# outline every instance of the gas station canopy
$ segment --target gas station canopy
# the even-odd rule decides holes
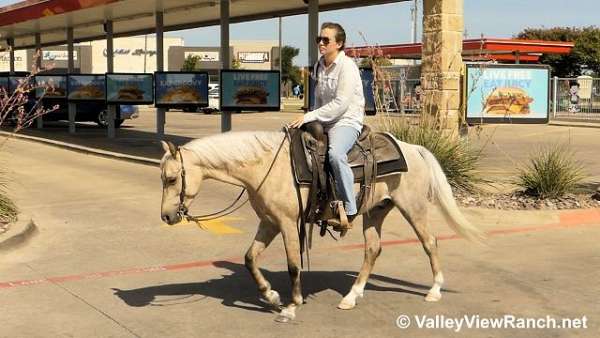
[[[73,27],[74,43],[107,38],[104,28],[105,21],[112,21],[114,37],[130,36],[155,33],[156,29],[155,12],[163,12],[164,30],[169,31],[216,25],[220,24],[220,1],[192,0],[27,0],[0,9],[0,48],[6,49],[8,39],[14,39],[14,49],[35,48],[35,34],[40,33],[41,46],[63,45],[67,43],[67,27]],[[308,5],[302,0],[230,0],[230,23],[236,23],[285,16],[308,13]],[[405,1],[401,0],[319,0],[319,10],[324,11]]]

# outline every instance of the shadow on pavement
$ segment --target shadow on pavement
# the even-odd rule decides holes
[[[205,282],[161,285],[128,290],[124,290],[113,288],[114,294],[128,305],[133,307],[177,305],[201,300],[208,297],[222,300],[223,305],[252,311],[265,312],[272,312],[273,308],[259,300],[257,287],[244,265],[226,261],[220,261],[212,264],[216,267],[228,270],[232,272],[217,279],[212,279]],[[302,286],[305,300],[323,291],[330,290],[336,291],[341,297],[349,291],[356,278],[356,272],[344,271],[311,271],[302,273]],[[389,292],[406,293],[421,297],[425,297],[430,286],[418,284],[375,274],[371,274],[369,283],[367,283],[366,290]],[[271,284],[273,289],[279,292],[285,305],[289,300],[291,291],[288,272],[284,271],[274,272],[262,269],[264,276]],[[451,290],[443,289],[444,292],[457,293]],[[388,284],[391,286],[384,286],[380,284]]]

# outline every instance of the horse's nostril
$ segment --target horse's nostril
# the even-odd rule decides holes
[[[169,223],[170,219],[168,215],[164,215],[162,218],[163,221],[167,223]]]

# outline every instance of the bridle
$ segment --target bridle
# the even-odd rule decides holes
[[[234,207],[248,189],[242,188],[241,192],[231,205],[217,212],[197,216],[189,215],[189,209],[185,206],[186,188],[186,174],[181,147],[177,147],[177,153],[179,154],[181,167],[180,174],[182,187],[179,196],[179,202],[177,214],[181,217],[189,221],[199,222],[204,221],[212,220],[226,216],[236,211],[246,204],[249,200],[249,197],[242,203],[236,207]],[[268,170],[263,179],[257,188],[256,193],[260,190],[270,173],[287,138],[287,133],[285,133],[282,141],[270,165]],[[233,185],[233,183],[227,183]]]

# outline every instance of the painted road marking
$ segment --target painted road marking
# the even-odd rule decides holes
[[[196,222],[191,222],[184,219],[180,222],[173,225],[169,225],[163,222],[163,226],[168,227],[196,226],[202,229],[210,232],[214,234],[222,235],[227,234],[239,234],[244,232],[239,229],[234,227],[227,224],[226,222],[243,220],[243,218],[235,217],[222,217],[217,219],[208,221]]]
[[[141,268],[135,268],[95,273],[44,278],[29,280],[23,280],[4,282],[0,282],[0,289],[4,289],[45,284],[62,283],[72,281],[92,280],[111,277],[132,275],[157,272],[162,271],[176,271],[197,268],[204,268],[213,266],[217,262],[222,262],[243,263],[244,257],[231,257],[221,259],[190,262],[185,263]],[[554,229],[566,229],[583,226],[600,226],[600,209],[590,209],[586,210],[561,212],[560,216],[560,222],[551,224],[503,229],[491,230],[485,233],[489,237],[519,233],[553,230]],[[382,246],[387,246],[409,244],[420,244],[418,239],[411,238],[402,240],[382,241]],[[331,250],[349,250],[364,249],[364,243],[359,244],[342,245],[329,248]],[[438,241],[460,239],[459,235],[444,235],[442,236],[437,236]],[[275,255],[262,255],[261,259],[279,257]]]

